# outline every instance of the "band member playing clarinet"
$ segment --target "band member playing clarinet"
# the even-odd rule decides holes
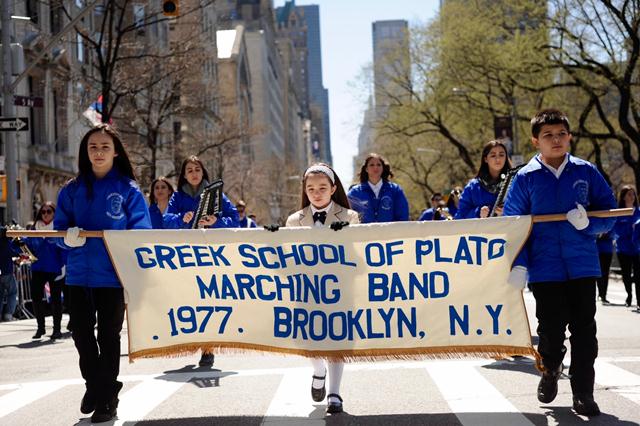
[[[511,166],[506,147],[501,140],[493,140],[485,144],[482,153],[480,166],[476,177],[469,182],[464,189],[460,198],[457,212],[455,214],[455,219],[481,218],[485,218],[489,216],[490,212],[496,201],[502,180],[507,174]],[[501,215],[502,211],[502,207],[498,206],[495,211],[496,215]]]

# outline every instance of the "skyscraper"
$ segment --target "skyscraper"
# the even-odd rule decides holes
[[[299,41],[300,37],[306,37],[306,44],[296,43],[296,48],[299,54],[305,56],[300,62],[306,78],[305,85],[305,91],[308,103],[306,112],[311,114],[312,125],[320,131],[319,152],[314,152],[316,159],[330,163],[332,162],[330,138],[328,91],[323,85],[319,5],[296,6],[294,0],[286,2],[282,7],[276,9],[279,31],[287,29],[291,39]],[[320,111],[319,117],[314,115],[312,111]]]
[[[409,65],[408,24],[407,20],[386,20],[373,22],[372,27],[373,53],[374,83],[374,95],[376,114],[379,116],[385,112],[388,104],[387,95],[392,94],[400,88],[394,88],[392,78]]]

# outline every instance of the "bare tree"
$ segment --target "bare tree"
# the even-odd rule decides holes
[[[602,171],[601,145],[614,141],[618,143],[624,163],[633,170],[636,185],[640,184],[640,122],[638,64],[640,53],[640,0],[615,1],[607,0],[554,0],[549,2],[552,13],[549,24],[553,37],[546,47],[554,69],[560,73],[555,87],[578,87],[586,99],[576,132],[592,141],[595,158]]]

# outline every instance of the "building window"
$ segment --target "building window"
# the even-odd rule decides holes
[[[137,30],[137,35],[145,35],[145,6],[142,4],[133,4],[133,11],[135,26]]]
[[[84,54],[84,42],[83,37],[79,34],[76,35],[77,40],[76,49],[76,54],[78,62],[84,62],[85,59]]]
[[[26,13],[30,18],[33,23],[37,24],[39,19],[39,1],[37,0],[27,0],[26,3]]]
[[[174,144],[178,144],[181,142],[182,136],[181,123],[180,121],[176,121],[174,122],[173,123],[173,134]]]

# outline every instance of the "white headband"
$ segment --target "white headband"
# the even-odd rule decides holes
[[[305,172],[304,177],[308,176],[311,173],[315,173],[319,172],[324,174],[328,176],[332,183],[333,184],[335,184],[335,178],[334,174],[332,170],[326,166],[322,165],[316,165],[309,167]]]

